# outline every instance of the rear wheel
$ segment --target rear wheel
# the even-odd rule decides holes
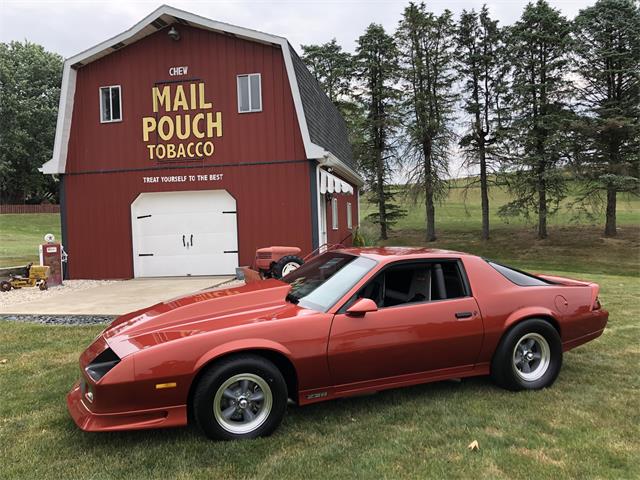
[[[273,275],[275,278],[279,279],[285,276],[300,267],[304,263],[303,259],[297,256],[293,255],[283,257],[275,263],[272,269]]]
[[[559,373],[562,363],[562,349],[560,336],[557,331],[549,322],[539,319],[529,319],[518,324],[506,333],[495,352],[491,367],[491,375],[495,382],[502,387],[512,390],[531,390],[545,388],[553,384]]]
[[[270,435],[280,424],[285,414],[288,396],[286,383],[280,371],[270,361],[255,355],[240,355],[226,359],[215,365],[200,379],[193,398],[193,413],[199,427],[209,438],[222,440],[245,439]]]

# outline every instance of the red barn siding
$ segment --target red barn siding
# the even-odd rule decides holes
[[[213,111],[222,111],[223,137],[214,139],[215,152],[211,158],[203,160],[207,164],[235,164],[247,162],[300,160],[306,158],[281,49],[276,47],[177,24],[181,37],[180,41],[172,41],[163,30],[78,69],[73,114],[66,169],[67,173],[94,171],[151,168],[157,165],[157,160],[149,160],[146,146],[142,139],[142,117],[152,116],[152,88],[157,82],[193,79],[205,81],[206,100],[213,103]],[[263,112],[238,114],[236,75],[248,73],[262,73]],[[122,122],[100,124],[99,87],[111,85],[122,85]],[[189,66],[188,74],[183,77],[170,77],[168,71],[171,66]]]
[[[306,162],[217,168],[176,169],[151,172],[131,172],[66,175],[64,179],[67,202],[66,214],[67,232],[65,248],[69,255],[68,273],[71,278],[129,278],[133,275],[130,205],[141,192],[216,189],[226,189],[237,201],[239,255],[240,265],[251,265],[256,248],[280,244],[300,246],[305,253],[312,249],[311,242],[309,170],[310,164]],[[159,184],[142,184],[142,177],[148,175],[197,175],[208,173],[224,173],[222,181],[207,183]]]

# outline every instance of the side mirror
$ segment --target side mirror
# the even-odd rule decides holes
[[[369,312],[374,312],[378,310],[376,303],[372,300],[368,298],[362,298],[357,301],[349,308],[347,309],[346,314],[350,316],[363,316]]]

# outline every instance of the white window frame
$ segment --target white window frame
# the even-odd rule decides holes
[[[262,90],[261,73],[251,73],[249,74],[245,74],[237,75],[237,97],[238,113],[253,113],[262,112],[263,108],[262,97]],[[259,80],[260,109],[252,109],[251,88],[251,77],[255,77],[257,76]],[[241,96],[240,79],[246,77],[247,77],[248,93],[248,100],[249,110],[241,110]]]
[[[123,117],[122,93],[122,89],[121,85],[108,85],[99,87],[99,94],[100,116],[100,123],[112,123],[121,122]],[[119,96],[118,94],[118,99],[120,106],[120,116],[117,120],[112,118],[108,120],[104,120],[103,116],[103,112],[102,93],[103,89],[109,89],[109,95],[110,103],[112,99],[111,92],[112,88],[118,88]],[[111,115],[113,112],[113,105],[111,102]]]
[[[338,199],[334,196],[331,201],[332,205],[332,228],[333,230],[337,230],[339,229],[338,208]]]
[[[351,202],[347,202],[347,228],[351,230],[352,228],[353,230],[352,211],[352,206]]]

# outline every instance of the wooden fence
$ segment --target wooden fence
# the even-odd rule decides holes
[[[20,214],[43,213],[60,213],[60,206],[56,204],[44,204],[36,205],[22,204],[14,205],[0,204],[0,214]]]

